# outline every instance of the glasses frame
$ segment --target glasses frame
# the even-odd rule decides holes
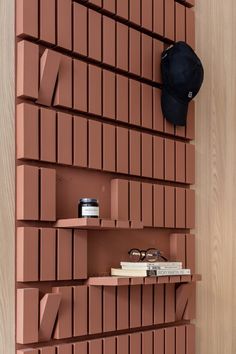
[[[133,251],[137,251],[138,254],[139,252],[139,258],[137,262],[141,262],[145,260],[150,263],[155,262],[159,259],[160,259],[161,257],[162,261],[166,262],[169,260],[164,256],[163,256],[160,250],[154,248],[150,248],[146,250],[141,250],[137,248],[131,248],[128,253],[131,259],[131,254]],[[151,261],[146,258],[147,257],[147,253],[151,251],[155,251],[157,254],[155,261],[151,260]]]

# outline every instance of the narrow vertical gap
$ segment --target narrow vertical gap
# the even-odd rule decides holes
[[[74,50],[74,3],[72,0],[71,7],[71,49],[73,53]],[[73,105],[72,106],[73,108]]]
[[[89,331],[89,325],[90,321],[89,314],[90,314],[89,309],[90,307],[89,294],[91,288],[88,286],[87,287],[87,333],[90,334]]]
[[[89,130],[90,126],[89,124],[90,120],[88,118],[86,122],[87,124],[87,165],[89,168],[89,155],[90,151],[89,146]]]
[[[101,305],[100,303],[101,309],[101,318],[102,330],[102,334],[104,331],[104,286],[101,286]]]
[[[41,37],[41,27],[40,29],[41,25],[40,27],[41,17],[41,0],[39,0],[38,3],[38,39],[42,38]]]
[[[74,250],[75,240],[74,242],[75,236],[75,231],[76,230],[72,229],[72,245],[71,260],[71,268],[72,280],[76,279],[75,278],[74,274],[75,274],[74,266],[75,256]]]
[[[71,322],[72,334],[72,338],[74,335],[74,300],[75,296],[74,292],[75,290],[73,285],[72,287],[72,291],[71,289],[72,293],[72,306],[71,315],[72,313],[71,318]],[[71,343],[72,348],[74,347]]]
[[[101,123],[101,170],[104,170],[104,149],[103,144],[104,146],[103,142],[104,144],[104,123]]]

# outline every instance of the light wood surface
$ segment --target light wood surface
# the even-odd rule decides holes
[[[197,51],[202,59],[205,69],[205,78],[204,85],[197,99],[196,112],[197,182],[196,180],[197,202],[196,214],[197,222],[197,260],[198,266],[197,271],[203,274],[203,282],[198,286],[197,345],[197,354],[236,354],[236,337],[235,333],[236,325],[236,234],[236,129],[236,52],[235,37],[236,5],[235,0],[196,0]]]
[[[0,0],[0,21],[1,25],[0,38],[0,164],[1,168],[0,173],[0,354],[15,354],[15,348],[14,330],[15,324],[14,311],[15,307],[14,298],[15,287],[14,274],[15,269],[14,242],[15,232],[14,227],[15,223],[14,210],[15,199],[14,182],[15,165],[14,146],[14,107],[15,103],[14,90],[14,45],[15,41],[14,34],[14,0]]]

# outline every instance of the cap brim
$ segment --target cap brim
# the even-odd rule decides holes
[[[184,126],[186,125],[187,116],[188,108],[188,103],[185,103],[181,102],[168,93],[168,91],[164,88],[163,87],[161,100],[162,110],[164,117],[170,122],[175,125]]]

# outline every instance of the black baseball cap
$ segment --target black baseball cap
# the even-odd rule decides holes
[[[192,48],[184,42],[180,41],[166,49],[162,54],[161,66],[163,86],[161,101],[162,111],[165,118],[173,124],[182,126],[186,125],[186,121],[189,103],[197,94],[202,84],[204,76],[204,72],[202,64],[200,60]]]

